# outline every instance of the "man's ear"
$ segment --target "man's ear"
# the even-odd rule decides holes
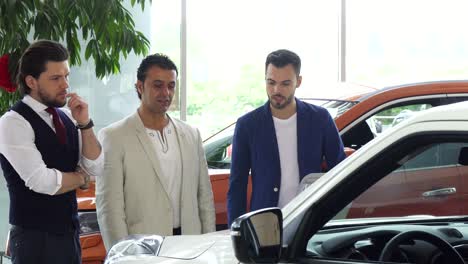
[[[301,84],[302,80],[302,76],[298,76],[297,79],[296,89],[297,88],[299,88]]]
[[[28,74],[25,78],[25,82],[28,87],[33,90],[35,90],[35,89],[37,85],[37,81],[33,76],[29,75]]]
[[[143,82],[139,80],[137,80],[137,83],[135,84],[136,90],[137,88],[138,93],[142,94],[143,92]]]

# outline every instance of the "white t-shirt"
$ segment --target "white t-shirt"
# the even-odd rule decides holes
[[[173,210],[173,227],[176,228],[180,227],[180,204],[182,168],[181,167],[181,158],[179,149],[179,145],[176,133],[175,128],[172,122],[169,122],[167,126],[163,130],[162,135],[159,131],[147,128],[146,129],[148,135],[153,144],[163,175],[159,175],[165,178],[165,180],[168,184],[168,188],[167,192],[170,196]]]
[[[275,129],[279,152],[281,172],[281,182],[278,205],[279,207],[283,207],[297,195],[299,186],[299,170],[297,150],[297,113],[285,120],[274,117],[273,118]]]

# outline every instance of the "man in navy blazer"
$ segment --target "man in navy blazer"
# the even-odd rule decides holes
[[[308,174],[322,171],[321,164],[325,160],[329,169],[333,167],[345,158],[344,147],[333,119],[325,108],[306,103],[298,99],[294,95],[302,80],[300,73],[301,62],[298,55],[288,50],[277,50],[268,55],[265,66],[266,89],[269,100],[264,105],[241,117],[237,121],[233,139],[233,145],[228,195],[227,200],[229,225],[238,217],[247,212],[247,185],[250,170],[252,179],[252,191],[250,205],[250,211],[268,207],[284,207],[298,192],[300,180]]]

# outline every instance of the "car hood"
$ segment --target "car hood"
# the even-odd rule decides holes
[[[165,237],[160,249],[158,256],[161,257],[173,258],[182,259],[193,259],[198,257],[204,253],[208,251],[213,247],[217,247],[227,241],[229,247],[231,243],[228,231],[223,231],[202,235],[193,235],[173,236],[169,236]]]
[[[223,263],[227,264],[234,263],[238,263],[233,251],[231,239],[229,234],[229,230],[225,230],[202,235],[188,235],[174,236],[158,237],[161,239],[159,248],[156,255],[146,254],[117,254],[121,256],[112,257],[112,260],[108,259],[106,263],[110,264],[123,263],[131,264],[136,263],[164,263],[168,262],[173,263]],[[139,236],[137,240],[154,237],[149,235],[147,236]]]

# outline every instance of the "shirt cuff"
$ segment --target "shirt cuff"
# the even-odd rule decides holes
[[[58,170],[54,169],[54,170],[56,174],[56,185],[55,190],[54,188],[52,194],[56,194],[58,191],[62,186],[62,172]]]

